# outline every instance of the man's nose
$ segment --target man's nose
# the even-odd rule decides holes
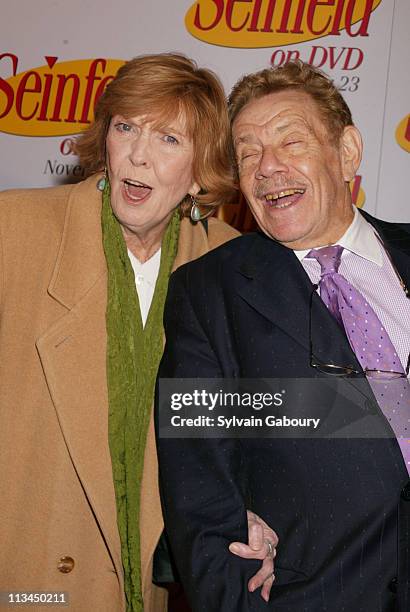
[[[256,178],[265,178],[270,177],[277,172],[288,172],[288,166],[277,152],[271,147],[265,147],[261,156],[259,166],[256,172]]]
[[[130,152],[129,156],[131,161],[134,166],[149,166],[151,162],[151,148],[148,136],[142,134],[138,134],[131,144]]]

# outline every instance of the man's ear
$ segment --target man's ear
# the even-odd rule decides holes
[[[355,176],[361,162],[363,146],[360,132],[355,126],[351,125],[345,127],[341,139],[341,158],[343,175],[345,182],[350,182]]]

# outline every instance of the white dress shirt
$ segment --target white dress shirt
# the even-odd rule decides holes
[[[135,278],[136,288],[138,295],[141,315],[143,326],[145,326],[152,300],[159,271],[161,255],[161,249],[159,249],[152,257],[142,264],[133,254],[129,249],[128,254],[134,272]]]
[[[361,292],[372,307],[387,331],[404,368],[406,367],[410,348],[410,300],[406,296],[397,273],[375,230],[355,208],[353,221],[345,233],[337,242],[343,249],[339,271],[356,289]],[[301,262],[311,281],[315,284],[319,283],[321,272],[320,263],[312,258],[305,258],[310,249],[293,251]]]

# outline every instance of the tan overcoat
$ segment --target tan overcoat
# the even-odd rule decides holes
[[[116,521],[116,510],[108,438],[106,371],[106,268],[102,245],[100,221],[101,193],[95,188],[98,177],[93,176],[78,185],[44,189],[11,191],[0,194],[0,577],[0,591],[66,592],[74,612],[122,612],[125,608],[120,544]],[[145,612],[159,612],[166,609],[164,590],[152,586],[152,555],[163,527],[157,481],[157,461],[152,421],[146,447],[141,503],[141,559]],[[183,220],[175,268],[237,235],[236,231],[220,222],[210,218],[208,237],[201,223],[193,226],[189,220]],[[50,609],[39,605],[38,610]]]

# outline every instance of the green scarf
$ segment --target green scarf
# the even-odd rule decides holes
[[[169,278],[177,250],[180,222],[178,211],[174,213],[163,238],[159,274],[157,279],[153,298],[145,328],[142,323],[134,275],[120,225],[112,212],[110,201],[110,187],[107,179],[103,195],[102,218],[102,236],[108,272],[108,287],[106,316],[107,338],[107,375],[109,410],[109,443],[111,455],[117,508],[117,519],[121,543],[127,605],[127,612],[141,612],[143,608],[141,580],[139,520],[140,504],[140,493],[145,446],[153,399],[157,371],[163,351],[163,312]]]

